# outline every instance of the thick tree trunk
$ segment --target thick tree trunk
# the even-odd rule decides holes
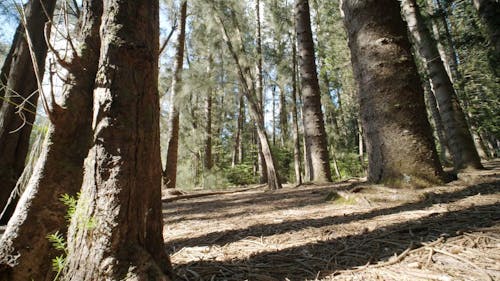
[[[105,0],[103,13],[100,58],[94,94],[93,135],[93,145],[85,162],[85,173],[80,197],[68,233],[68,247],[67,268],[64,274],[64,280],[92,281],[99,280],[171,280],[171,268],[168,256],[164,250],[162,234],[161,185],[159,120],[158,70],[159,4],[157,0],[140,0],[121,2]]]
[[[91,138],[92,95],[99,56],[99,29],[102,10],[102,4],[100,0],[87,0],[83,2],[80,37],[83,43],[71,62],[60,107],[56,107],[52,114],[52,118],[44,148],[26,190],[23,194],[16,210],[0,242],[0,280],[20,281],[31,280],[47,281],[54,280],[54,273],[51,266],[51,260],[61,254],[50,243],[46,236],[57,232],[65,234],[67,229],[67,222],[65,217],[67,213],[67,207],[60,200],[61,196],[65,194],[75,196],[80,189],[83,177],[83,161],[89,150]]]
[[[16,48],[19,44],[19,40],[21,40],[24,27],[20,24],[17,28],[8,53],[7,54],[5,58],[4,63],[0,71],[0,109],[2,105],[4,100],[3,98],[5,97],[6,87],[10,71],[12,65],[12,61]]]
[[[4,208],[24,168],[26,156],[28,152],[30,136],[35,116],[38,93],[38,85],[27,40],[17,40],[13,55],[11,65],[6,84],[7,90],[4,98],[9,101],[3,103],[0,109],[0,180],[0,210]],[[43,77],[48,46],[45,44],[44,25],[52,18],[57,0],[31,0],[26,8],[26,29],[22,29],[23,35],[29,34],[38,68],[39,77]],[[17,199],[10,207],[9,211],[0,219],[0,223],[5,224],[13,213]],[[47,16],[44,11],[43,6],[47,12]]]
[[[442,183],[445,179],[445,175],[441,167],[433,141],[430,125],[426,117],[423,91],[406,33],[406,28],[400,14],[399,4],[397,0],[363,1],[347,0],[343,2],[344,20],[348,31],[349,45],[351,50],[354,73],[359,87],[360,109],[361,117],[369,159],[368,179],[373,182],[401,186],[422,187]]]
[[[297,90],[298,86],[297,72],[297,54],[296,39],[293,35],[292,40],[292,121],[293,131],[294,153],[294,168],[295,174],[296,186],[302,185],[301,164],[301,150],[299,134],[298,110],[297,109]]]
[[[500,3],[496,0],[473,0],[474,5],[477,10],[480,17],[486,25],[489,36],[490,41],[493,48],[495,52],[495,56],[497,60],[497,62],[500,61]]]
[[[315,182],[331,182],[331,175],[326,134],[323,115],[321,107],[321,98],[316,67],[309,8],[308,0],[297,0],[295,9],[296,11],[296,25],[299,54],[299,61],[303,102],[303,114],[304,132],[306,144],[307,157],[310,179]]]
[[[179,112],[177,106],[177,100],[182,88],[182,74],[184,57],[186,26],[187,6],[187,1],[183,1],[181,6],[180,21],[180,30],[176,52],[176,59],[175,63],[174,76],[172,80],[170,103],[170,108],[168,124],[169,126],[168,141],[166,163],[165,169],[163,172],[163,181],[164,187],[170,189],[176,187],[177,163],[178,159],[179,125]]]
[[[481,162],[476,149],[463,112],[449,76],[448,76],[438,51],[436,43],[429,30],[424,23],[418,7],[415,0],[402,0],[402,9],[407,21],[414,42],[420,54],[425,61],[425,65],[428,71],[439,108],[444,127],[447,140],[456,170],[471,168],[482,168]]]

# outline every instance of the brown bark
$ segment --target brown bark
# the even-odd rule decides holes
[[[360,111],[369,160],[368,179],[373,182],[401,186],[419,187],[442,183],[445,177],[436,152],[429,123],[426,117],[423,91],[406,33],[406,28],[400,14],[399,4],[397,0],[363,1],[348,0],[343,2],[344,19],[348,34],[354,72],[359,89]]]
[[[102,3],[98,0],[87,0],[83,2],[80,36],[82,43],[70,64],[69,70],[60,107],[56,107],[51,113],[52,118],[44,148],[27,187],[20,200],[17,208],[0,241],[0,280],[20,281],[31,280],[47,281],[54,280],[54,273],[51,266],[51,260],[61,253],[51,246],[47,236],[56,232],[65,234],[67,229],[65,216],[68,208],[60,200],[61,196],[65,194],[75,197],[81,186],[83,175],[83,162],[90,146],[91,136],[92,94],[99,56],[99,34],[100,18],[102,11]]]
[[[243,95],[241,95],[239,99],[238,106],[239,107],[236,128],[236,130],[234,138],[234,142],[232,160],[232,167],[234,167],[238,164],[241,164],[243,159],[243,153],[242,148],[243,150],[242,141],[242,134],[244,122],[244,104]]]
[[[7,54],[5,58],[4,63],[0,71],[0,106],[2,106],[4,100],[6,87],[12,63],[13,56],[17,46],[19,45],[19,41],[22,37],[21,36],[23,28],[24,27],[20,24],[17,28],[8,53]]]
[[[179,138],[179,112],[177,106],[177,100],[182,88],[182,74],[184,58],[185,40],[186,31],[187,1],[183,1],[181,6],[180,21],[180,30],[176,52],[175,68],[172,83],[170,101],[170,108],[168,124],[169,128],[167,154],[165,170],[163,172],[163,182],[166,188],[175,188],[176,184]]]
[[[421,57],[425,60],[425,64],[431,80],[432,86],[439,108],[444,127],[447,140],[456,170],[471,168],[481,169],[482,166],[463,111],[460,105],[458,98],[438,52],[436,43],[429,30],[424,23],[418,7],[415,0],[402,0],[402,9],[406,19],[414,42]]]
[[[161,187],[158,76],[159,3],[155,0],[141,0],[121,2],[104,0],[103,11],[100,58],[94,93],[93,144],[85,161],[85,171],[80,198],[68,232],[68,247],[67,268],[64,274],[64,280],[92,281],[97,280],[172,280],[171,268],[168,256],[164,250],[162,232]]]
[[[30,136],[35,116],[38,93],[38,84],[27,40],[17,40],[12,59],[9,73],[5,83],[8,90],[5,94],[5,98],[9,102],[4,102],[0,110],[0,180],[0,210],[4,209],[12,191],[15,187],[16,183],[24,168],[25,159],[28,152]],[[48,46],[45,44],[44,25],[52,18],[57,0],[31,0],[26,8],[26,29],[22,28],[24,38],[27,32],[30,36],[37,65],[39,77],[43,77]],[[13,213],[17,201],[10,204],[9,209],[0,220],[4,225]],[[42,4],[46,11],[47,15],[43,11]],[[15,93],[21,95],[16,97]]]
[[[326,134],[321,106],[321,97],[316,66],[310,18],[309,5],[307,0],[297,0],[295,9],[296,13],[296,26],[299,55],[299,61],[303,102],[303,118],[307,157],[310,179],[315,182],[331,182],[331,175]]]
[[[212,90],[210,87],[207,92],[206,102],[205,107],[205,117],[206,123],[205,132],[205,157],[204,162],[205,170],[211,170],[213,166],[212,147],[212,94]],[[207,70],[207,75],[211,75],[212,69],[213,59],[210,54],[209,60],[209,64]]]

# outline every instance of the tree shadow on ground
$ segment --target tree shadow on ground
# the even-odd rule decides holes
[[[287,280],[313,280],[327,276],[339,270],[349,269],[384,260],[409,248],[421,247],[424,243],[434,241],[441,237],[448,238],[456,236],[464,232],[494,226],[500,224],[500,201],[492,204],[432,215],[424,218],[399,223],[358,234],[293,247],[277,251],[270,250],[266,252],[256,253],[247,258],[235,259],[227,261],[213,261],[205,260],[192,262],[175,266],[176,271],[187,280]],[[498,187],[485,189],[484,185],[477,185],[453,195],[448,193],[446,198],[438,198],[449,202],[478,192],[487,192],[492,193],[498,191]],[[432,203],[422,202],[421,203],[380,211],[384,213],[416,209]],[[374,215],[368,214],[358,214],[343,220],[360,219],[360,215],[366,218]],[[339,223],[339,218],[322,221],[320,224]],[[317,219],[309,222],[305,221],[305,225],[318,226]],[[277,227],[287,228],[286,224]]]
[[[317,228],[325,226],[344,224],[355,221],[364,220],[380,216],[415,210],[419,210],[441,203],[451,203],[476,194],[494,194],[499,192],[500,181],[498,180],[498,176],[494,176],[495,181],[473,185],[458,191],[448,192],[438,194],[431,192],[426,193],[423,199],[418,201],[387,208],[373,210],[369,212],[361,212],[343,215],[328,216],[316,219],[306,219],[290,220],[278,223],[253,225],[247,228],[241,229],[214,232],[195,237],[183,238],[168,241],[167,244],[171,253],[174,248],[179,249],[184,247],[203,246],[211,246],[216,245],[220,246],[237,241],[249,236],[256,237],[269,236],[292,231],[296,231],[305,228]],[[322,196],[322,204],[325,200]],[[217,212],[215,209],[210,212]]]

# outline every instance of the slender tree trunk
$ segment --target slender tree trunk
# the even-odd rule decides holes
[[[55,280],[50,261],[60,254],[50,243],[46,236],[57,232],[65,234],[67,230],[66,221],[67,207],[60,200],[62,195],[76,196],[82,184],[83,174],[83,161],[89,150],[91,138],[92,94],[98,63],[100,43],[99,38],[99,29],[102,10],[102,3],[98,0],[87,0],[83,2],[80,36],[82,44],[71,62],[60,107],[55,107],[51,114],[51,122],[42,152],[26,190],[23,194],[17,208],[0,241],[0,280],[20,281],[31,280],[47,281]]]
[[[163,181],[164,187],[168,189],[176,187],[176,183],[179,139],[179,112],[177,106],[177,102],[178,96],[182,88],[182,74],[184,57],[186,26],[187,6],[187,1],[183,1],[181,6],[180,21],[180,30],[176,52],[176,57],[174,75],[172,82],[171,91],[169,119],[169,128],[167,152],[166,164],[165,169],[163,172]]]
[[[96,83],[93,120],[94,140],[85,163],[85,174],[80,197],[68,233],[68,248],[67,267],[63,280],[93,281],[98,280],[173,280],[169,258],[164,249],[162,233],[161,187],[158,79],[159,3],[155,0],[140,0],[121,2],[105,0],[103,12],[100,59]]]
[[[274,147],[276,144],[276,88],[275,84],[272,88],[271,92],[272,102],[272,115],[271,119],[272,123],[272,142]]]
[[[211,86],[207,92],[206,102],[205,107],[205,118],[206,122],[205,131],[205,157],[204,162],[205,170],[211,170],[213,166],[212,147],[212,96],[213,92]],[[210,54],[209,61],[207,71],[207,75],[210,75],[212,71],[213,58]]]
[[[498,64],[500,60],[500,3],[496,0],[473,0],[474,5],[477,10],[480,17],[486,25],[489,36],[490,41],[495,53],[494,54]]]
[[[296,24],[298,44],[302,93],[303,97],[303,113],[304,133],[306,141],[306,147],[309,172],[312,181],[317,182],[331,182],[331,173],[330,168],[326,134],[321,106],[321,98],[317,74],[312,34],[308,0],[297,0],[295,9],[296,11]]]
[[[445,175],[441,167],[434,144],[430,125],[426,117],[423,91],[406,33],[406,28],[400,14],[399,4],[397,0],[364,1],[347,0],[343,2],[344,19],[348,34],[354,72],[359,88],[360,110],[369,160],[368,179],[373,182],[401,186],[422,187],[442,183],[445,179]]]
[[[254,87],[253,78],[249,66],[245,63],[243,63],[238,55],[241,54],[245,58],[247,54],[244,48],[241,32],[238,27],[236,15],[232,12],[231,19],[235,26],[237,35],[235,36],[239,47],[238,53],[234,47],[223,21],[218,15],[216,17],[224,35],[224,39],[229,50],[238,69],[238,75],[242,88],[243,93],[248,101],[250,114],[256,126],[258,139],[262,147],[263,157],[266,165],[267,183],[269,189],[278,189],[282,188],[281,182],[277,171],[275,162],[264,125],[264,114],[258,98],[256,89]]]
[[[282,147],[284,147],[289,137],[288,120],[287,102],[286,101],[285,89],[283,86],[279,87],[280,93],[280,99],[279,108],[280,116],[279,114],[280,126],[280,139]]]
[[[469,168],[482,168],[479,156],[476,149],[463,112],[452,83],[446,71],[437,49],[435,40],[431,35],[429,30],[424,23],[418,7],[415,0],[402,0],[402,9],[408,23],[409,29],[415,43],[420,54],[425,61],[425,65],[428,71],[439,108],[451,154],[452,154],[455,169],[458,170]]]
[[[301,164],[301,150],[300,141],[299,134],[300,136],[299,128],[297,104],[297,55],[296,40],[295,36],[292,36],[292,98],[292,121],[293,131],[294,153],[294,168],[295,174],[296,186],[302,185]]]
[[[18,179],[24,169],[26,156],[28,152],[31,131],[35,116],[38,94],[38,85],[27,40],[19,38],[16,42],[13,52],[10,69],[6,82],[5,98],[9,102],[3,102],[0,113],[0,210],[4,209],[13,189],[14,189]],[[33,51],[38,66],[37,70],[39,77],[43,77],[48,46],[45,41],[44,30],[45,23],[51,20],[57,0],[33,0],[28,3],[25,11],[26,17],[26,28],[20,28],[25,38],[29,34],[32,43]],[[1,219],[0,223],[6,224],[14,210],[17,200],[15,200]],[[47,16],[42,6],[47,10]]]
[[[242,143],[241,136],[243,129],[243,122],[244,106],[243,95],[240,95],[240,97],[238,103],[238,109],[239,107],[238,113],[235,136],[234,137],[234,142],[232,160],[232,167],[234,167],[238,164],[241,164],[242,154]]]
[[[0,71],[0,109],[3,103],[3,98],[5,97],[6,87],[8,80],[10,71],[12,64],[12,59],[13,59],[16,48],[20,44],[19,42],[22,38],[23,29],[24,29],[22,25],[20,24],[17,28],[8,53],[7,54],[5,58],[4,63]]]
[[[257,96],[259,104],[262,112],[264,108],[263,81],[262,66],[263,66],[262,55],[262,44],[261,27],[260,4],[260,0],[256,0],[255,4],[256,14],[256,42],[257,60],[256,71],[257,69],[256,90]],[[262,183],[268,182],[266,170],[267,170],[266,163],[264,159],[263,145],[260,141],[260,138],[258,138],[259,142],[258,143],[258,158],[260,181]],[[265,118],[262,118],[262,124],[257,125],[264,127]]]

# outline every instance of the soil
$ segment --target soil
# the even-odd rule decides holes
[[[191,192],[178,196],[171,195],[164,199],[164,235],[174,268],[182,280],[388,280],[500,280],[500,160],[485,162],[486,170],[465,172],[460,174],[458,180],[442,186],[416,190],[395,189],[385,186],[368,184],[360,178],[328,185],[308,185],[297,187],[287,186],[281,190],[268,191],[262,185],[243,189],[234,188],[226,192]]]

